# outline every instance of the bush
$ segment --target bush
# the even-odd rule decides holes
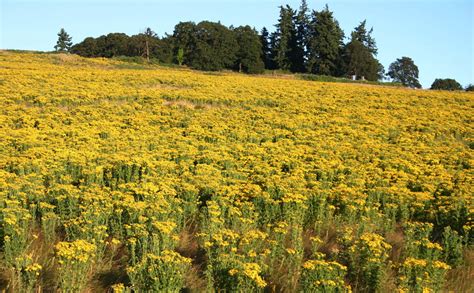
[[[430,89],[433,90],[448,90],[452,91],[457,90],[462,90],[462,87],[456,80],[447,78],[449,79],[436,79],[433,83]]]

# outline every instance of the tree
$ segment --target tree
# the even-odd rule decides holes
[[[235,63],[238,46],[234,36],[234,33],[222,24],[208,21],[204,21],[199,23],[196,27],[191,40],[188,56],[190,66],[197,69],[214,71],[223,69],[224,68],[232,68]]]
[[[387,74],[393,81],[402,83],[404,85],[413,88],[421,88],[421,85],[418,80],[419,72],[418,68],[412,59],[408,57],[403,57],[398,59],[389,66],[389,70]]]
[[[155,32],[148,27],[145,31],[144,34],[145,38],[145,55],[148,62],[149,62],[150,58],[150,43],[154,41],[153,40],[157,38],[157,36]]]
[[[359,80],[363,77],[368,80],[372,81],[376,81],[381,78],[381,75],[383,71],[383,66],[373,56],[370,52],[359,40],[353,40],[347,44],[345,49],[344,56],[345,61],[346,75],[355,75]]]
[[[295,41],[292,43],[294,46],[291,51],[292,65],[292,71],[297,72],[306,72],[307,53],[309,38],[309,34],[310,19],[308,11],[308,6],[306,0],[302,0],[298,11],[294,18],[295,32]]]
[[[57,33],[58,37],[57,43],[54,47],[56,51],[61,52],[68,52],[70,49],[72,45],[72,39],[64,29],[65,28],[61,28],[58,34]]]
[[[465,91],[474,91],[474,85],[472,84],[470,84],[466,86]]]
[[[180,66],[183,64],[184,58],[184,50],[183,48],[179,48],[177,54],[176,59],[178,63],[179,67]]]
[[[341,51],[343,44],[344,33],[340,27],[338,21],[334,19],[333,14],[326,5],[325,9],[319,12],[313,11],[310,29],[310,33],[308,67],[308,71],[315,74],[336,76],[338,72],[338,67],[340,63]]]
[[[450,90],[448,91],[462,90],[462,87],[456,80],[447,78],[448,79],[435,79],[435,80],[431,86],[430,90]]]
[[[373,31],[373,27],[368,31],[367,32],[366,25],[366,20],[363,20],[358,26],[354,28],[354,30],[351,35],[351,39],[353,39],[357,40],[363,44],[373,55],[377,55],[378,51],[375,40],[372,36]]]
[[[354,30],[351,34],[351,40],[345,47],[343,57],[345,75],[356,75],[359,79],[363,77],[371,81],[375,81],[383,78],[384,74],[384,66],[374,57],[377,53],[377,49],[375,41],[371,35],[374,29],[367,31],[365,27],[367,22],[364,19]]]
[[[286,5],[287,6],[280,6],[280,17],[276,25],[276,31],[273,37],[273,50],[274,60],[278,68],[285,70],[291,70],[295,67],[293,63],[294,59],[294,49],[296,46],[296,35],[294,21],[295,16],[295,12],[290,6]]]
[[[249,26],[240,26],[234,30],[236,40],[238,44],[239,48],[236,54],[236,68],[240,72],[242,71],[246,73],[262,73],[264,70],[264,64],[261,58],[262,47],[258,33],[253,29]]]
[[[182,63],[189,65],[192,53],[195,49],[196,42],[195,37],[196,39],[196,24],[193,22],[180,22],[175,26],[173,34],[174,48],[174,55],[177,55],[180,48],[183,50],[183,58]]]
[[[86,57],[95,57],[99,56],[99,50],[98,45],[96,39],[91,37],[88,37],[85,39],[80,43],[73,45],[70,50],[71,53]]]
[[[270,38],[268,30],[264,27],[263,27],[260,34],[260,39],[262,50],[261,59],[263,60],[265,68],[268,69],[274,69],[275,67],[274,63],[272,59],[272,55],[271,38]]]
[[[101,53],[101,57],[107,57],[109,58],[119,56],[129,56],[129,49],[130,37],[123,33],[109,33],[108,35],[99,37],[98,42],[102,48]]]

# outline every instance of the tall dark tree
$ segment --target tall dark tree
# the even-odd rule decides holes
[[[351,35],[351,38],[356,40],[362,43],[373,55],[377,55],[378,51],[375,40],[372,36],[373,31],[373,27],[369,30],[366,29],[366,20],[363,20],[358,26],[354,28],[354,30]]]
[[[180,22],[175,26],[173,34],[174,46],[174,55],[177,56],[180,49],[183,49],[183,54],[182,63],[188,65],[190,61],[192,52],[195,50],[196,40],[195,41],[196,35],[196,24],[193,22]]]
[[[295,26],[295,37],[294,48],[292,48],[292,70],[296,72],[303,72],[306,70],[307,52],[308,45],[309,39],[309,33],[310,19],[308,6],[306,0],[302,0],[298,11],[296,15],[294,20]]]
[[[70,49],[72,45],[72,37],[70,37],[68,33],[63,29],[65,28],[61,28],[58,34],[57,33],[58,37],[57,43],[54,47],[56,51],[61,52],[68,52]]]
[[[293,63],[294,59],[294,49],[296,46],[296,34],[294,22],[295,12],[290,6],[286,5],[287,6],[280,6],[280,17],[276,26],[276,31],[274,37],[274,44],[273,48],[274,52],[274,60],[276,64],[279,69],[287,70],[291,70],[295,67]]]
[[[236,54],[236,62],[235,67],[239,72],[252,73],[262,73],[264,70],[264,64],[261,57],[262,47],[258,33],[253,29],[249,26],[241,26],[234,29],[235,37],[238,44],[238,50]]]
[[[203,21],[197,25],[194,34],[194,42],[190,47],[194,49],[189,54],[189,65],[194,68],[202,70],[209,70],[211,71],[220,70],[224,68],[232,68],[235,63],[238,46],[233,33],[230,29],[221,24],[207,21]]]
[[[272,53],[270,36],[268,30],[264,27],[263,27],[260,34],[260,43],[261,41],[262,50],[261,57],[264,63],[266,69],[274,69],[274,64],[272,58]]]
[[[333,16],[327,5],[321,12],[313,11],[310,29],[310,35],[308,65],[308,71],[315,74],[336,76],[338,73],[338,66],[340,65],[341,51],[343,44],[344,33],[340,27],[338,22]]]
[[[86,57],[95,57],[99,56],[100,51],[99,53],[100,48],[98,46],[96,38],[88,37],[80,43],[73,45],[70,50],[71,53]]]
[[[436,79],[431,86],[430,90],[450,90],[448,91],[462,90],[462,86],[455,80],[453,79],[448,78],[444,79]]]
[[[107,35],[99,37],[98,43],[101,45],[102,51],[101,57],[108,57],[127,56],[129,51],[130,37],[123,33],[111,33]]]
[[[359,79],[364,78],[368,80],[375,81],[383,78],[384,74],[384,66],[374,57],[377,53],[377,49],[375,40],[372,36],[373,29],[367,31],[366,26],[366,22],[364,19],[354,30],[351,34],[351,41],[345,46],[343,58],[345,71],[345,75],[354,75]]]
[[[359,79],[364,78],[368,80],[375,81],[381,78],[380,72],[381,70],[381,64],[377,61],[366,47],[359,41],[354,39],[349,42],[346,46],[344,54],[345,64],[345,69],[346,75],[355,75]]]
[[[174,51],[174,44],[172,36],[166,34],[164,37],[160,38],[161,39],[156,38],[156,45],[152,46],[153,50],[151,52],[151,57],[157,59],[161,62],[172,64],[175,58]]]
[[[402,83],[403,85],[414,88],[421,88],[421,85],[418,80],[419,70],[412,59],[408,57],[403,57],[398,59],[389,66],[389,70],[387,74],[393,81]]]

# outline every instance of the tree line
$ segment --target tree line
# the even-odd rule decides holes
[[[302,0],[300,8],[294,9],[288,5],[280,6],[279,18],[275,26],[275,31],[271,33],[265,27],[259,32],[250,26],[228,27],[218,22],[203,21],[199,23],[189,22],[180,22],[175,27],[173,33],[160,38],[150,29],[137,35],[129,36],[123,33],[112,33],[95,38],[89,37],[70,48],[70,52],[88,57],[138,56],[157,59],[161,62],[183,64],[199,70],[217,70],[228,69],[251,73],[262,73],[265,69],[287,71],[297,73],[309,73],[341,77],[355,76],[359,79],[378,80],[384,76],[384,68],[376,58],[377,52],[376,42],[372,36],[373,29],[367,29],[365,20],[355,27],[348,42],[344,42],[345,34],[327,5],[321,11],[309,10],[306,0]]]
[[[227,69],[254,74],[262,73],[266,70],[280,70],[295,73],[305,73],[374,81],[389,77],[394,81],[413,88],[421,88],[418,80],[419,70],[410,57],[402,57],[391,64],[386,75],[383,65],[377,59],[378,49],[373,35],[373,28],[368,29],[366,20],[361,21],[347,37],[327,5],[321,11],[309,10],[306,0],[302,0],[299,9],[294,9],[288,5],[280,6],[279,16],[274,31],[270,33],[264,26],[260,32],[250,26],[228,27],[218,22],[203,21],[198,23],[190,22],[181,22],[176,25],[172,34],[166,34],[161,38],[148,27],[145,32],[130,36],[123,33],[112,33],[95,38],[89,37],[77,44],[60,47],[73,53],[87,57],[141,56],[148,60],[155,59],[161,62],[185,65],[195,69],[213,71]],[[60,32],[57,44],[70,41]]]

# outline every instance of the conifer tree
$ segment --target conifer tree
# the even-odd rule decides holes
[[[57,43],[54,47],[56,51],[61,52],[68,52],[70,49],[72,45],[72,39],[64,29],[65,28],[61,28],[58,34],[57,33],[58,37]]]
[[[373,55],[377,55],[378,51],[375,40],[372,36],[373,31],[373,27],[369,30],[366,29],[366,20],[363,20],[358,26],[354,28],[354,30],[351,35],[351,38],[357,40],[363,44]]]
[[[321,12],[313,11],[310,29],[310,40],[308,48],[309,53],[308,62],[308,70],[312,73],[322,75],[329,75],[333,76],[337,75],[341,56],[341,50],[343,43],[344,34],[333,14],[326,4],[326,6]]]
[[[263,27],[260,34],[260,40],[262,48],[261,58],[264,63],[266,69],[274,69],[274,67],[272,59],[272,52],[271,47],[270,36],[268,30],[264,27]]]
[[[292,70],[294,57],[293,52],[295,47],[296,39],[296,35],[295,28],[294,24],[295,12],[290,6],[286,5],[287,6],[280,6],[280,17],[277,25],[276,26],[276,31],[274,37],[274,60],[276,64],[279,69],[288,70]]]
[[[295,46],[292,50],[292,61],[293,65],[292,67],[293,71],[298,72],[302,72],[306,71],[307,51],[309,39],[309,35],[310,17],[309,17],[307,1],[306,0],[302,0],[301,4],[297,13],[294,20],[295,26]]]

